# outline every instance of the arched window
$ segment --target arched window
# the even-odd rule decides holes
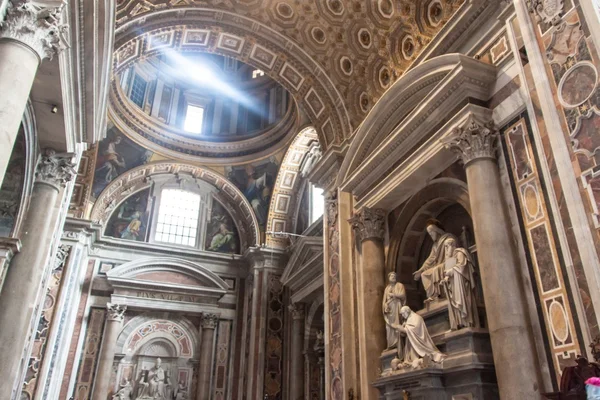
[[[179,189],[162,189],[154,240],[158,242],[163,242],[181,245],[193,246],[197,246],[198,230],[198,224],[200,216],[200,202],[201,198],[199,194]]]
[[[323,189],[318,188],[312,184],[310,187],[310,225],[316,221],[323,215],[324,211],[324,198]]]

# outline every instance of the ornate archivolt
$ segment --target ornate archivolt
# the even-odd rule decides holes
[[[308,126],[298,134],[288,149],[282,161],[273,190],[267,223],[267,230],[274,232],[294,232],[296,224],[303,191],[305,189],[307,180],[302,177],[301,172],[301,168],[308,152],[313,144],[318,144],[319,139],[314,128]],[[279,248],[285,247],[289,244],[287,239],[278,238],[270,234],[267,238],[267,246]]]
[[[91,219],[105,226],[115,209],[132,194],[152,186],[153,176],[169,174],[174,175],[186,175],[206,182],[218,189],[213,195],[230,214],[238,229],[242,251],[259,243],[259,226],[251,206],[246,198],[234,184],[215,172],[202,167],[174,162],[157,162],[135,168],[121,175],[107,186],[95,203],[91,213]]]

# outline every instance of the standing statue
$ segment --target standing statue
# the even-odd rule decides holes
[[[387,349],[397,348],[400,354],[402,351],[402,342],[400,332],[393,326],[399,326],[401,323],[401,315],[400,311],[402,307],[406,305],[406,293],[404,285],[401,283],[397,282],[397,277],[395,271],[388,274],[389,283],[385,289],[383,299],[382,307],[384,319],[386,324],[387,342]]]
[[[426,229],[434,243],[431,251],[428,257],[423,264],[420,269],[413,274],[415,280],[421,280],[426,291],[427,295],[426,303],[433,301],[439,298],[441,294],[439,286],[440,282],[444,279],[444,263],[445,259],[444,244],[450,239],[454,239],[455,243],[458,239],[452,234],[444,231],[439,221],[435,220],[428,220]]]
[[[448,299],[448,307],[450,320],[451,330],[457,330],[466,327],[479,327],[479,320],[475,289],[475,273],[473,260],[469,252],[464,248],[458,248],[455,239],[447,239],[444,245],[445,258],[444,267],[444,278],[442,285]]]
[[[422,317],[418,314],[414,312],[407,306],[401,307],[401,314],[404,320],[403,324],[396,327],[400,334],[405,337],[405,342],[403,354],[391,363],[398,368],[400,363],[413,368],[417,368],[427,364],[431,361],[435,363],[441,363],[445,357],[437,348],[430,336],[426,325]]]

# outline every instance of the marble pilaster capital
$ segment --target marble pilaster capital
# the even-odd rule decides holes
[[[219,314],[205,313],[201,315],[201,326],[203,330],[206,329],[216,329],[217,325],[219,321]]]
[[[35,4],[31,1],[21,0],[12,0],[8,2],[5,20],[0,22],[0,40],[3,39],[13,40],[21,43],[33,50],[40,60],[49,59],[67,47],[65,32],[69,26],[61,22],[61,16],[66,0],[56,1],[56,5],[43,5]]]
[[[482,122],[476,119],[474,115],[470,115],[465,123],[461,126],[455,129],[454,133],[452,138],[444,142],[445,147],[457,153],[466,167],[471,162],[478,159],[492,159],[496,160],[497,140],[498,134],[494,126],[493,121]]]
[[[59,155],[52,149],[46,149],[40,159],[37,166],[35,174],[36,182],[41,182],[49,184],[59,189],[64,186],[75,177],[76,173],[75,169],[76,165],[72,161],[72,156]]]
[[[124,318],[125,310],[126,312],[127,306],[126,305],[122,305],[111,303],[107,303],[106,307],[108,312],[107,315],[107,319],[110,321],[122,322]]]
[[[352,226],[360,240],[363,241],[370,239],[376,239],[383,240],[385,235],[385,220],[386,212],[382,209],[376,209],[364,208],[353,216],[349,221],[352,225]]]
[[[289,304],[288,308],[291,313],[293,321],[294,320],[303,320],[305,316],[305,308],[304,304],[300,303],[295,303],[290,305]]]

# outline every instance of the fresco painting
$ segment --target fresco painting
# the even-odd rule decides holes
[[[149,203],[150,187],[132,195],[127,199],[115,210],[108,223],[104,235],[116,238],[143,242],[147,240],[147,229],[150,212],[149,207]]]
[[[209,251],[225,253],[239,253],[240,249],[240,242],[238,232],[231,216],[221,204],[217,201],[213,199],[211,214],[209,223],[207,225],[207,232],[206,236],[205,249]]]

